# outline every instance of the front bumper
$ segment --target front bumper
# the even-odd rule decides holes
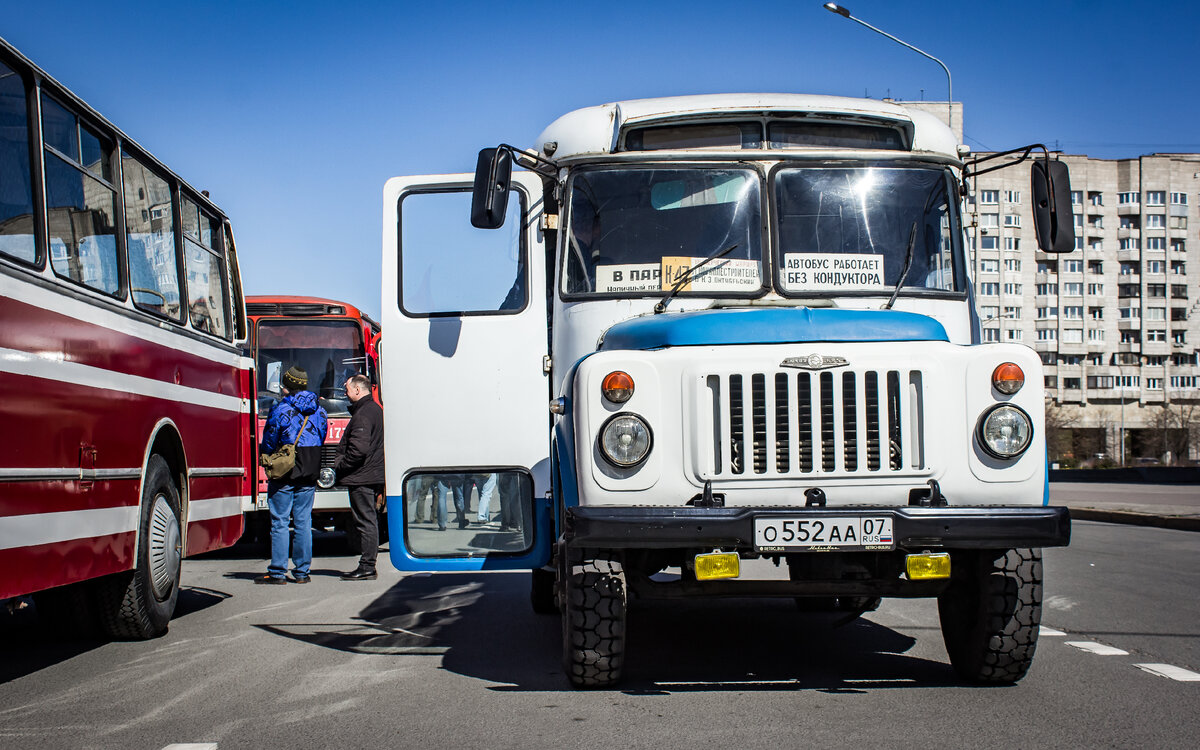
[[[821,518],[863,514],[892,516],[895,549],[995,549],[1066,546],[1070,540],[1070,516],[1067,507],[1026,506],[982,507],[877,507],[852,506],[813,508],[592,507],[567,508],[564,527],[566,544],[575,547],[622,549],[719,548],[753,549],[755,518]]]

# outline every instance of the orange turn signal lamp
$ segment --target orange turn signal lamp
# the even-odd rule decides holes
[[[602,394],[609,401],[613,403],[624,403],[630,399],[634,391],[634,383],[632,377],[622,371],[614,371],[605,376],[602,382]]]
[[[1018,365],[1007,361],[997,366],[992,375],[992,385],[999,392],[1006,395],[1012,395],[1018,392],[1024,385],[1024,373]]]

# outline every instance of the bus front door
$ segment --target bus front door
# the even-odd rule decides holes
[[[549,512],[548,387],[543,362],[547,354],[546,259],[541,228],[542,184],[534,174],[514,173],[504,226],[496,230],[474,229],[470,221],[472,175],[447,175],[391,179],[384,189],[382,323],[389,342],[382,352],[385,417],[387,497],[392,562],[399,570],[485,570],[538,568],[549,561],[552,531]]]

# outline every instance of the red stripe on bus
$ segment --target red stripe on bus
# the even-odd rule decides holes
[[[0,578],[0,600],[96,577],[132,569],[134,562],[135,533],[129,532],[85,539],[0,550],[0,569],[5,572]]]
[[[183,347],[210,348],[224,356],[231,356],[227,349],[209,347],[181,333],[178,337],[179,347],[164,346],[118,330],[4,297],[0,297],[0,321],[6,321],[0,328],[0,347],[33,353],[52,352],[63,355],[65,361],[136,376],[242,397],[247,395],[238,391],[237,367],[213,361],[189,352]],[[129,326],[135,329],[139,324],[130,319]]]

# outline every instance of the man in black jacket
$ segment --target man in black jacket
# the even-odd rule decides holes
[[[361,545],[361,557],[356,569],[341,576],[343,580],[371,580],[377,578],[376,561],[378,550],[378,508],[376,500],[384,491],[384,449],[382,408],[372,399],[370,379],[363,375],[354,375],[345,382],[347,396],[352,402],[349,408],[351,416],[339,443],[334,468],[338,484],[348,489],[351,510],[355,529]]]

